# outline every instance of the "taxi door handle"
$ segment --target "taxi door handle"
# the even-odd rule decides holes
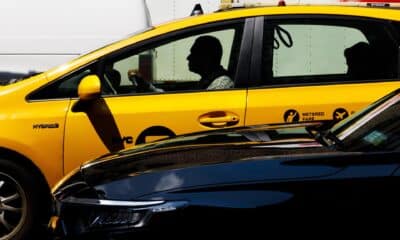
[[[235,114],[226,112],[218,111],[216,112],[212,112],[204,114],[203,115],[199,117],[199,121],[202,125],[213,128],[221,128],[223,127],[232,126],[238,123],[240,119],[238,118],[240,117]]]

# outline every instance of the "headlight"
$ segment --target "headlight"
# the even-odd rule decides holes
[[[144,211],[137,211],[129,209],[105,209],[101,210],[97,210],[92,212],[91,216],[89,216],[89,225],[88,227],[92,229],[97,228],[110,227],[122,225],[137,225],[140,221],[144,217],[145,213]]]
[[[62,228],[63,235],[78,235],[102,231],[109,231],[125,230],[139,228],[146,226],[154,214],[161,214],[161,213],[174,211],[180,208],[187,206],[187,202],[181,201],[174,202],[154,201],[120,201],[82,198],[68,197],[57,203],[57,210],[59,218],[59,228]]]

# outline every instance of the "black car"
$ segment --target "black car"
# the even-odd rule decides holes
[[[327,129],[324,125],[313,123],[259,126],[191,134],[149,144],[107,155],[85,164],[65,178],[53,189],[56,216],[51,223],[55,233],[62,236],[88,236],[92,234],[102,236],[119,236],[152,233],[162,230],[178,234],[187,229],[196,229],[200,233],[219,230],[234,232],[246,229],[272,229],[270,223],[300,223],[303,218],[313,218],[315,223],[321,221],[321,217],[342,216],[338,223],[351,222],[354,216],[361,220],[370,213],[377,213],[382,210],[399,210],[400,142],[400,90],[390,94],[359,112]]]

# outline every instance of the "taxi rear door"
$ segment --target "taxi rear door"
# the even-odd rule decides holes
[[[341,120],[400,86],[398,79],[398,43],[392,28],[388,22],[380,20],[347,16],[335,17],[331,16],[294,15],[290,16],[260,17],[256,19],[257,35],[253,45],[252,58],[253,64],[249,85],[246,118],[246,125],[270,123],[309,121]],[[346,59],[345,52],[354,52],[362,56],[361,75],[357,76],[348,64],[349,59]],[[357,53],[358,45],[366,45],[372,51]]]

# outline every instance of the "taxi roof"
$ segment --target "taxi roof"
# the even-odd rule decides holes
[[[294,5],[299,6],[305,5],[312,6],[319,6],[323,5],[332,6],[344,6],[367,7],[375,7],[400,8],[400,0],[389,0],[391,1],[383,0],[220,0],[220,11],[225,10],[237,8],[247,8],[269,6],[290,6]]]

